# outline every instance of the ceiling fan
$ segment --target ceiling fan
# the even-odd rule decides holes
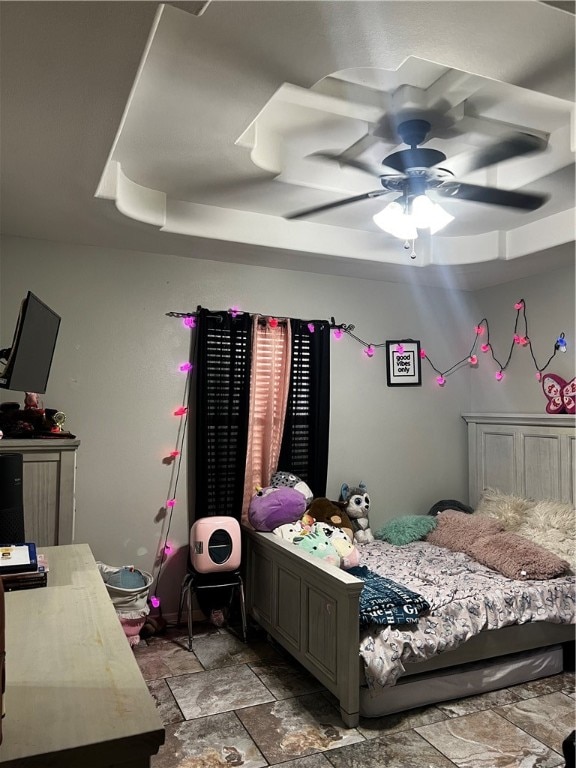
[[[412,240],[418,237],[418,229],[429,229],[432,235],[455,218],[431,199],[427,193],[432,192],[434,197],[463,200],[513,208],[531,212],[542,206],[548,199],[546,195],[493,188],[460,182],[456,177],[513,158],[545,150],[547,143],[544,139],[525,133],[515,133],[476,151],[459,155],[449,160],[438,150],[419,146],[425,142],[432,125],[425,119],[407,119],[397,126],[398,137],[410,148],[397,151],[385,158],[379,167],[348,156],[327,152],[317,152],[310,156],[328,159],[370,173],[378,178],[383,188],[286,215],[286,219],[298,219],[362,200],[378,198],[395,192],[399,195],[372,219],[382,229],[404,240]]]

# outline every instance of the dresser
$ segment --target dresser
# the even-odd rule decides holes
[[[48,546],[73,543],[74,537],[76,456],[80,441],[76,439],[58,438],[48,439],[0,439],[0,453],[19,453],[23,455],[23,502],[26,539],[40,546]]]
[[[158,713],[117,616],[89,546],[85,544],[41,548],[47,557],[49,569],[47,587],[10,592],[5,595],[6,627],[6,689],[4,699],[6,715],[3,721],[3,740],[0,746],[0,767],[8,768],[149,768],[151,758],[164,742],[165,732]]]

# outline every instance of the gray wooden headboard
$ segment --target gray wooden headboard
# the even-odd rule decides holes
[[[473,507],[477,504],[484,488],[490,487],[508,493],[527,498],[560,500],[574,504],[576,499],[576,472],[575,468],[576,446],[576,415],[468,413],[462,415],[468,425],[469,467],[469,502]]]

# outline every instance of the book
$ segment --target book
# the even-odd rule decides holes
[[[48,584],[48,573],[16,574],[7,574],[4,576],[0,576],[0,579],[4,588],[4,592],[14,592],[20,589],[34,589],[38,587],[46,587]]]

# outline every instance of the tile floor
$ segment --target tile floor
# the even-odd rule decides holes
[[[564,765],[561,742],[575,726],[575,678],[570,672],[499,691],[377,719],[362,719],[356,729],[347,729],[341,720],[332,696],[292,659],[262,637],[244,644],[229,630],[195,624],[194,653],[187,652],[185,629],[169,629],[165,635],[154,637],[134,648],[135,656],[166,727],[166,743],[152,760],[152,768],[217,768],[221,766],[251,768],[280,764],[284,768],[524,768],[553,768]]]

